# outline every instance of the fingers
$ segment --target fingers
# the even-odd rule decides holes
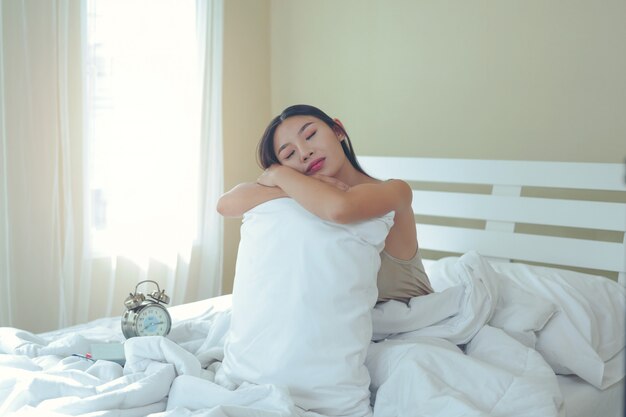
[[[335,178],[327,176],[320,174],[313,174],[312,177],[329,184],[343,191],[347,191],[349,188],[349,186],[341,181]]]
[[[257,179],[257,183],[261,185],[268,186],[272,186],[274,185],[268,172],[268,170],[265,170]]]

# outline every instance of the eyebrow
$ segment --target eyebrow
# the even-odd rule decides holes
[[[298,134],[298,135],[302,134],[302,133],[307,127],[313,123],[312,121],[306,123],[299,129]],[[277,153],[279,153],[290,144],[288,143],[286,143],[280,146]]]
[[[306,123],[299,129],[298,134],[299,136],[306,128],[307,127],[313,123],[312,121]]]

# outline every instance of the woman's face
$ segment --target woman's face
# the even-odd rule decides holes
[[[342,138],[327,124],[313,116],[293,116],[284,120],[275,131],[274,140],[274,150],[281,164],[292,168],[306,175],[312,175],[316,173],[335,177],[347,161],[340,143]]]

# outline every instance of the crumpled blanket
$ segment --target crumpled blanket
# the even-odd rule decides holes
[[[534,332],[539,331],[557,310],[552,304],[536,300],[529,294],[501,279],[486,260],[475,252],[470,252],[459,259],[452,269],[451,281],[462,283],[429,295],[411,299],[408,305],[394,300],[377,306],[373,313],[374,340],[368,352],[367,365],[372,381],[371,390],[375,397],[374,417],[391,416],[556,416],[562,413],[562,398],[554,371],[534,348]]]
[[[0,328],[0,347],[5,354],[0,356],[0,415],[71,415],[94,416],[228,416],[244,415],[273,416],[305,415],[291,401],[286,388],[248,384],[232,391],[213,383],[214,371],[223,355],[223,344],[230,320],[230,311],[214,312],[211,308],[197,319],[176,323],[168,337],[145,337],[128,339],[124,344],[126,362],[124,367],[109,361],[91,361],[72,355],[88,352],[92,343],[122,341],[121,332],[112,325],[97,326],[87,331],[88,337],[72,332],[49,341],[27,332],[10,328]],[[119,326],[119,319],[111,318],[110,323]]]
[[[102,319],[86,325],[38,336],[15,328],[0,328],[0,394],[0,416],[159,416],[256,416],[260,417],[297,416],[315,417],[319,415],[298,408],[292,401],[287,387],[243,383],[233,391],[214,382],[214,377],[223,357],[223,344],[229,328],[230,312],[209,308],[198,317],[175,322],[169,337],[146,337],[129,339],[124,345],[126,358],[125,367],[109,361],[92,362],[71,354],[88,352],[90,344],[123,340],[119,326],[119,318]],[[430,296],[415,298],[408,304],[390,302],[377,306],[373,314],[374,340],[370,345],[366,362],[370,375],[374,416],[558,416],[561,412],[561,397],[554,372],[521,334],[530,330],[524,327],[529,321],[510,314],[498,300],[509,290],[503,288],[478,255],[469,254],[460,260],[457,270],[463,284]]]

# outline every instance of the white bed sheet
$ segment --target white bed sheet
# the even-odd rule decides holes
[[[558,382],[564,401],[564,416],[569,417],[590,417],[594,416],[613,417],[621,416],[623,399],[623,381],[603,391],[597,389],[576,377],[566,377],[558,376]],[[206,300],[170,308],[170,312],[175,322],[179,324],[176,328],[174,337],[183,339],[196,337],[198,333],[197,325],[203,323],[207,324],[207,312],[209,308],[213,313],[230,309],[230,296],[222,296],[214,299]],[[91,335],[98,339],[109,336],[120,337],[120,324],[119,317],[102,319],[89,323],[39,335],[49,340],[72,333],[79,333],[87,337]],[[181,379],[178,387],[173,385],[169,400],[176,396],[185,400],[184,405],[189,406],[189,391],[198,381]],[[258,390],[249,393],[247,397],[254,396],[256,407],[263,407],[264,403],[261,397],[266,398],[266,392]],[[272,405],[276,410],[276,405],[281,406],[288,404],[281,392],[272,392]],[[175,357],[173,361],[177,367],[186,365],[180,357]],[[135,348],[134,353],[138,352],[146,357],[155,353]],[[223,398],[224,392],[219,391],[215,397]],[[139,363],[136,359],[130,362],[135,366]],[[186,321],[190,326],[180,326]],[[395,402],[394,396],[387,397]],[[202,388],[215,388],[215,385]],[[164,348],[162,354],[168,355]],[[197,345],[194,349],[201,348]],[[153,346],[145,346],[151,349]],[[206,351],[210,355],[214,353]],[[411,394],[407,398],[415,396]],[[218,331],[219,335],[224,332]],[[396,387],[393,391],[398,392]],[[159,406],[160,402],[154,405]],[[207,407],[203,402],[202,406]]]
[[[170,307],[167,308],[174,323],[199,317],[209,310],[216,312],[224,311],[230,309],[231,305],[231,294],[226,295]],[[121,330],[121,322],[119,317],[107,317],[82,324],[38,334],[41,338],[51,340],[61,335],[65,335],[72,332],[84,332],[99,326],[113,330]]]
[[[574,375],[565,376],[559,375],[557,377],[560,389],[564,399],[565,417],[622,417],[624,414],[624,380],[617,383],[604,390],[600,390]]]

